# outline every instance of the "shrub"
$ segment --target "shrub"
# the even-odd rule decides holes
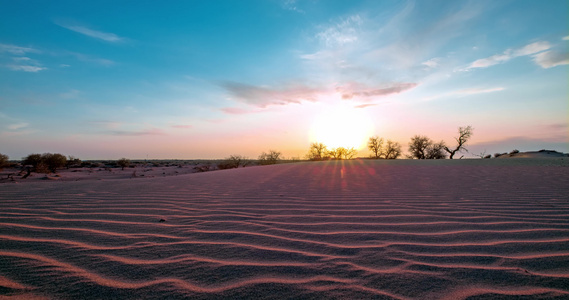
[[[7,155],[3,154],[0,153],[0,169],[1,171],[4,167],[8,166],[8,161],[9,157]]]
[[[273,150],[269,150],[269,152],[267,153],[263,152],[258,158],[260,166],[261,165],[267,165],[276,164],[280,158],[281,154],[280,152]]]
[[[119,167],[121,167],[121,170],[124,170],[125,167],[129,167],[130,165],[130,160],[126,158],[122,158],[118,160],[116,161],[118,162],[116,162]]]
[[[47,173],[51,172],[55,173],[57,169],[65,166],[67,162],[67,158],[63,155],[58,153],[46,153],[42,154],[31,154],[23,159],[23,165],[32,165],[35,172],[42,173]]]
[[[446,154],[444,152],[445,145],[444,142],[434,143],[432,140],[425,136],[415,135],[411,140],[409,146],[410,158],[423,159],[442,159],[446,158]]]
[[[219,170],[228,169],[237,168],[241,166],[245,166],[249,163],[245,157],[238,155],[231,155],[231,156],[227,158],[222,162],[216,165]]]

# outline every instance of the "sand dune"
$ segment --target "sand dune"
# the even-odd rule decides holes
[[[244,298],[345,299],[558,299],[569,299],[569,172],[567,160],[479,160],[432,162],[410,161],[332,161],[243,168],[224,171],[149,178],[78,181],[39,181],[24,183],[5,183],[0,185],[0,296],[28,299],[195,299]]]

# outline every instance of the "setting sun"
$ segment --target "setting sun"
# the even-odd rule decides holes
[[[367,138],[373,134],[373,124],[370,118],[364,110],[355,108],[347,105],[339,105],[323,112],[317,116],[312,126],[311,137],[312,141],[322,143],[331,148],[343,147],[348,148],[352,147],[357,149],[365,147]]]

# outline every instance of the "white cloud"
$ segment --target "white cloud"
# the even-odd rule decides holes
[[[441,94],[423,98],[422,101],[430,101],[442,98],[454,97],[458,97],[458,98],[479,94],[498,92],[506,89],[503,87],[494,87],[492,88],[471,88],[453,91]]]
[[[69,30],[74,31],[93,38],[99,39],[110,42],[120,42],[124,40],[124,38],[120,37],[113,33],[109,33],[93,30],[89,28],[83,26],[69,25],[59,24],[55,23],[58,25]]]
[[[9,130],[13,130],[13,131],[21,129],[26,127],[30,124],[23,122],[19,122],[21,123],[17,123],[9,125],[8,128]]]
[[[479,59],[471,63],[467,68],[462,70],[468,70],[476,68],[484,68],[488,67],[508,61],[516,57],[532,55],[549,49],[553,46],[549,43],[544,41],[539,41],[525,46],[516,50],[508,49],[501,54],[497,54],[486,58]]]
[[[536,42],[525,46],[520,49],[516,50],[514,53],[514,57],[520,56],[524,56],[533,54],[550,49],[552,47],[549,43],[544,41],[539,41],[541,42]]]
[[[37,66],[23,65],[9,65],[8,67],[13,70],[15,71],[34,72],[34,73],[37,72],[48,69],[46,68]]]
[[[422,63],[422,65],[424,65],[430,68],[434,68],[438,67],[440,63],[440,59],[438,58],[432,58]]]
[[[27,57],[13,57],[12,59],[15,61],[19,62],[20,61],[31,61],[31,58]]]
[[[561,39],[563,40],[569,40],[569,36],[566,36]]]
[[[37,53],[41,51],[39,51],[33,48],[16,46],[15,45],[1,44],[0,45],[0,52],[6,52],[17,55],[23,55],[27,53]]]
[[[543,68],[551,68],[556,66],[565,65],[569,64],[569,53],[562,53],[558,52],[551,50],[553,51],[548,51],[536,54],[534,57],[534,61]]]
[[[328,46],[342,45],[354,42],[358,40],[357,28],[362,24],[362,20],[359,15],[355,15],[345,19],[338,23],[329,27],[322,31],[316,34],[316,37],[320,39],[322,42]]]
[[[298,8],[297,3],[299,1],[295,0],[284,0],[282,3],[282,7],[287,10],[295,11],[300,13],[304,13],[304,11]]]

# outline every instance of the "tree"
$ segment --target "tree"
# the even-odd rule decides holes
[[[124,170],[125,167],[129,167],[130,165],[130,160],[126,158],[122,158],[118,160],[117,161],[117,165],[121,167],[122,169],[120,170]]]
[[[1,170],[8,165],[8,163],[9,157],[7,155],[3,154],[0,153],[0,170]]]
[[[411,158],[422,159],[426,159],[428,145],[429,146],[432,142],[428,137],[424,136],[415,135],[411,140],[409,144],[409,148],[410,156]]]
[[[391,141],[392,140],[387,140],[386,145],[384,151],[384,158],[387,159],[397,159],[401,154],[401,146],[399,143]]]
[[[457,141],[457,146],[452,150],[445,146],[444,150],[450,154],[450,159],[453,159],[454,156],[457,152],[468,151],[465,147],[466,144],[471,137],[473,133],[473,129],[470,125],[465,127],[459,127],[458,130],[458,137],[454,139]]]
[[[443,141],[435,143],[426,136],[422,136],[416,135],[411,140],[409,144],[409,150],[411,158],[422,159],[443,159],[447,157],[444,153],[444,149],[445,145]]]
[[[332,149],[328,151],[328,155],[335,159],[351,159],[357,154],[357,150],[352,147],[353,148],[337,147],[339,148]]]
[[[431,142],[431,144],[427,147],[426,154],[426,159],[444,159],[446,158],[446,154],[444,152],[445,145],[443,141],[436,143]]]
[[[65,166],[67,162],[67,158],[63,155],[58,153],[45,153],[43,154],[31,154],[23,159],[23,165],[32,165],[35,172],[46,173],[52,172],[55,173],[57,169]]]
[[[42,155],[42,162],[44,162],[47,166],[50,172],[55,173],[58,167],[59,168],[66,167],[67,159],[64,155],[57,153],[46,153]]]
[[[373,153],[372,157],[376,159],[383,158],[381,157],[386,158],[386,157],[382,155],[384,154],[382,151],[383,138],[379,138],[378,136],[374,136],[370,137],[367,145],[369,150]]]
[[[82,161],[80,159],[73,156],[68,156],[67,162],[66,164],[66,168],[69,169],[71,167],[79,167],[82,163]]]
[[[328,156],[327,146],[322,143],[319,143],[315,142],[310,145],[309,152],[306,157],[310,160],[321,160],[327,158]]]
[[[242,166],[246,166],[248,163],[248,159],[240,155],[231,155],[222,162],[217,165],[218,169],[226,169],[237,168],[242,165]]]
[[[269,152],[267,153],[263,152],[258,158],[259,162],[259,164],[263,165],[267,165],[276,164],[280,158],[281,154],[280,152],[273,150],[269,150]]]

